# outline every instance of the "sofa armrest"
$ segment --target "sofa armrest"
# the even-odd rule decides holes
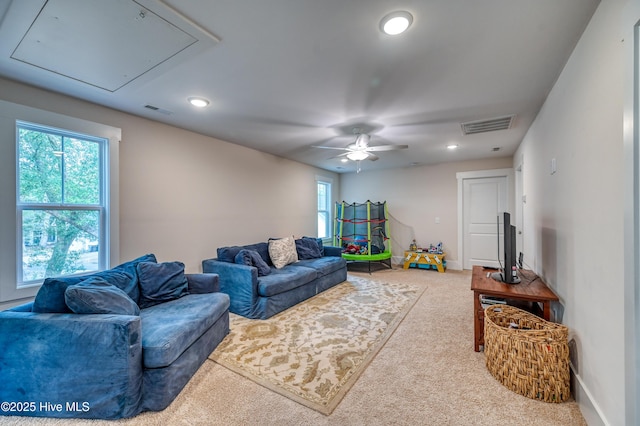
[[[229,295],[230,299],[230,311],[236,314],[251,318],[255,318],[255,308],[258,302],[258,275],[256,267],[246,265],[220,261],[216,259],[207,259],[202,261],[203,272],[208,273],[214,273],[219,275],[220,291]]]
[[[220,291],[219,282],[219,277],[217,274],[209,273],[194,273],[190,274],[185,274],[188,282],[188,289],[190,294],[200,294],[218,292]]]
[[[324,256],[341,257],[342,255],[342,250],[340,247],[332,246],[324,246],[323,248],[324,252]]]
[[[73,417],[113,419],[132,416],[139,412],[139,402],[141,397],[142,373],[141,319],[137,316],[34,313],[3,311],[0,315],[0,368],[3,384],[0,388],[0,402],[29,403],[25,409],[24,404],[20,405],[23,411],[3,411],[2,415],[12,415],[44,417]]]

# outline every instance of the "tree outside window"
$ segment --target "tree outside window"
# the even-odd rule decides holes
[[[18,176],[17,201],[18,222],[20,239],[18,248],[23,267],[18,268],[19,284],[32,284],[40,282],[46,277],[54,277],[104,269],[105,233],[106,213],[104,181],[105,155],[107,140],[73,133],[22,122],[17,123],[18,162],[17,171]]]

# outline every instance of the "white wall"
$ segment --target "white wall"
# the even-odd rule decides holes
[[[436,165],[387,170],[356,173],[342,175],[340,190],[341,199],[347,202],[386,201],[390,218],[393,257],[397,262],[414,238],[420,247],[441,242],[447,255],[447,266],[461,270],[461,262],[458,258],[458,243],[457,180],[456,173],[462,172],[506,168],[512,167],[512,158],[502,157],[493,159],[445,163]],[[440,223],[436,223],[437,216]]]
[[[523,193],[527,196],[524,208],[524,252],[528,254],[528,263],[554,290],[560,298],[559,319],[570,328],[573,367],[578,381],[577,398],[589,424],[625,425],[624,388],[623,249],[623,135],[622,130],[624,61],[621,24],[624,1],[604,0],[593,17],[514,158],[514,163],[523,163]],[[555,157],[558,172],[550,174],[550,162]]]
[[[150,252],[155,253],[159,261],[179,260],[185,263],[187,272],[200,272],[202,259],[216,257],[216,247],[265,241],[270,237],[313,235],[317,233],[316,175],[327,176],[334,181],[334,198],[338,194],[340,177],[336,174],[180,129],[0,78],[0,99],[120,128],[123,132],[120,147],[120,259],[112,259],[113,264]],[[0,165],[13,164],[15,155],[0,157]],[[16,203],[11,194],[2,193],[2,203]],[[0,143],[15,145],[15,141],[3,139]],[[4,282],[0,285],[16,285]]]

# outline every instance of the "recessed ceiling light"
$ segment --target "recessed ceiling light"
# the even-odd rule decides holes
[[[198,97],[189,97],[188,99],[189,103],[196,107],[203,108],[209,105],[209,101],[206,99]]]
[[[397,11],[387,15],[381,20],[380,25],[380,29],[386,34],[391,35],[395,35],[400,34],[406,31],[412,23],[413,17],[409,12],[403,11]]]
[[[447,149],[452,150],[454,150],[458,148],[460,146],[457,144],[449,144],[448,146],[447,144]]]

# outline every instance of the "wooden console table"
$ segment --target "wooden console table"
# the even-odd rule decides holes
[[[472,274],[471,289],[474,293],[474,350],[479,353],[480,347],[484,345],[484,311],[480,299],[481,295],[491,296],[510,300],[539,303],[542,304],[542,311],[543,319],[550,321],[550,302],[559,300],[555,293],[539,278],[529,282],[524,278],[520,284],[506,284],[495,280],[489,275],[496,270],[485,269],[481,266],[475,265],[472,270]],[[533,275],[534,273],[530,271],[528,272]]]
[[[421,264],[433,266],[441,273],[445,272],[444,261],[447,253],[431,253],[424,251],[420,252],[414,251],[404,251],[404,260],[403,269],[408,269],[411,264],[416,264],[416,267]]]

